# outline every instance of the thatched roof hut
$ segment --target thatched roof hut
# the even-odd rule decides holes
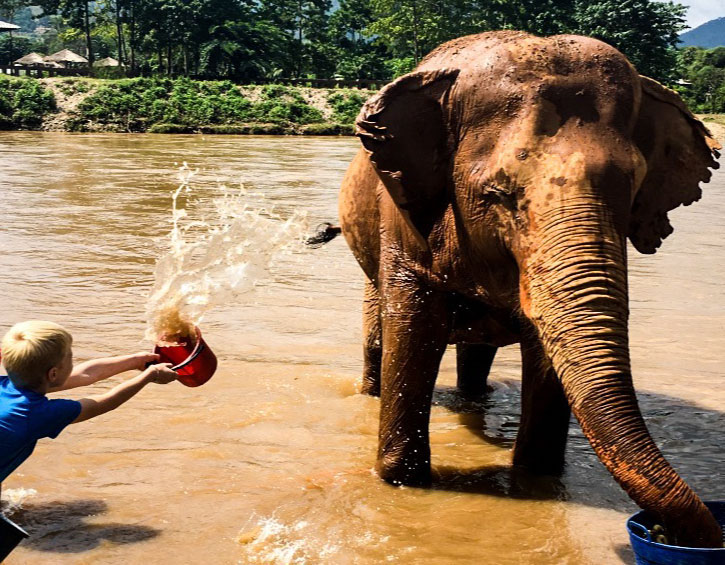
[[[47,61],[59,63],[69,66],[84,64],[88,64],[88,60],[85,58],[67,49],[64,49],[43,58]]]
[[[94,62],[94,67],[119,67],[119,61],[111,57],[107,57],[102,59],[101,59]]]
[[[2,21],[0,21],[0,32],[9,31],[14,31],[20,29],[20,26],[18,26],[14,24]]]
[[[18,59],[13,62],[14,65],[42,65],[46,63],[43,56],[35,52],[32,52]]]

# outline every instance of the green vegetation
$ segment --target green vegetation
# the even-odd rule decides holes
[[[707,50],[696,47],[687,47],[679,51],[678,62],[680,69],[680,73],[686,84],[677,84],[677,89],[683,97],[693,112],[708,113],[725,113],[725,46]]]
[[[12,79],[0,74],[0,129],[37,129],[41,124],[44,116],[55,109],[55,98],[50,90],[46,89],[38,81],[31,79]]]
[[[321,123],[319,124],[310,124],[301,129],[300,133],[304,135],[354,135],[354,127],[352,124],[330,123]]]
[[[58,85],[58,89],[67,96],[71,96],[76,94],[89,92],[91,88],[89,81],[81,78],[70,77],[62,80]]]
[[[467,34],[500,29],[516,29],[542,35],[577,33],[603,39],[623,51],[642,73],[660,80],[674,80],[676,35],[684,28],[685,7],[677,3],[647,0],[498,0],[494,2],[470,2],[462,0],[338,0],[237,0],[0,0],[0,16],[7,20],[16,19],[29,34],[36,25],[28,16],[30,4],[45,14],[34,20],[47,29],[44,34],[22,39],[17,36],[11,47],[8,36],[0,37],[0,64],[33,50],[46,53],[66,47],[88,55],[89,61],[111,55],[123,63],[129,76],[186,76],[211,79],[230,79],[240,83],[268,82],[280,77],[297,78],[391,79],[411,69],[425,54],[444,41]],[[100,75],[112,77],[123,68],[93,70]]]
[[[204,126],[227,125],[251,122],[260,124],[299,125],[323,122],[322,112],[308,103],[299,91],[293,88],[276,85],[262,86],[258,102],[253,102],[245,96],[240,88],[229,81],[194,81],[183,77],[177,79],[153,78],[126,79],[107,83],[101,86],[78,105],[72,129],[81,130],[86,129],[89,123],[98,124],[125,131],[147,131],[153,124],[155,132],[178,130],[192,131]]]
[[[54,128],[77,132],[100,131],[167,133],[344,135],[352,134],[354,118],[370,91],[316,89],[275,85],[240,87],[229,81],[197,81],[186,78],[146,78],[111,80],[73,78],[43,79],[5,77],[0,74],[0,129],[38,129],[45,118],[50,118]],[[53,90],[57,93],[61,106],[57,108]]]
[[[111,126],[124,131],[145,131],[153,124],[173,124],[177,127],[187,130],[203,125],[228,123],[247,120],[250,114],[251,104],[241,93],[238,87],[227,81],[219,82],[203,82],[186,79],[140,78],[106,82],[84,99],[77,107],[73,129],[84,130],[89,123]]]
[[[321,112],[307,103],[299,92],[293,88],[277,85],[264,86],[261,92],[261,101],[253,106],[250,116],[257,122],[281,123],[288,122],[302,124],[321,122],[323,118]]]
[[[327,101],[333,109],[333,116],[337,122],[345,124],[352,124],[357,116],[363,103],[365,102],[365,97],[358,92],[349,90],[345,90],[339,92],[331,91]]]

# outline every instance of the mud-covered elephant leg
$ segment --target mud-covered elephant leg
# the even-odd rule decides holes
[[[364,362],[362,388],[361,393],[373,396],[380,396],[380,390],[382,350],[382,329],[381,325],[379,292],[373,282],[366,280],[364,292],[363,315],[363,334],[364,338],[363,351]]]
[[[488,391],[487,382],[491,367],[498,348],[486,344],[464,343],[456,343],[457,387],[462,394],[468,397],[482,396]]]
[[[384,284],[382,295],[382,325],[383,343],[379,443],[377,469],[380,477],[391,483],[419,486],[429,484],[431,479],[430,465],[429,422],[432,394],[441,359],[447,344],[448,329],[444,298],[437,293],[414,288],[394,288]]]
[[[570,408],[562,387],[549,361],[545,357],[537,336],[531,335],[522,338],[521,346],[522,364],[522,384],[521,419],[513,454],[514,465],[525,467],[533,472],[545,474],[557,474],[563,469],[570,416]]]

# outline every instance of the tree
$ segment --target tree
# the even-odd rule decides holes
[[[390,52],[395,58],[412,58],[415,65],[429,51],[438,44],[458,34],[449,29],[453,23],[460,20],[453,9],[453,3],[442,0],[372,0],[374,20],[367,30],[368,34],[377,36],[377,40],[387,45]]]
[[[16,13],[23,7],[29,3],[24,0],[0,0],[0,18],[12,24]]]
[[[624,53],[635,66],[640,73],[664,82],[675,79],[676,57],[675,48],[678,42],[678,33],[687,27],[684,23],[686,10],[685,6],[671,2],[663,2],[644,0],[609,0],[590,2],[583,0],[577,0],[576,11],[577,24],[571,31],[600,39],[612,45]]]
[[[285,74],[300,77],[310,74],[326,74],[324,69],[332,70],[331,55],[331,45],[327,33],[331,0],[260,0],[259,13],[261,18],[280,31],[284,40],[286,52],[285,56],[277,57],[278,63],[282,65],[281,71]]]
[[[91,37],[91,25],[93,18],[90,5],[93,0],[37,0],[37,5],[43,9],[44,14],[51,14],[60,13],[65,21],[72,27],[82,30],[84,34],[89,66],[92,66],[94,61],[94,55]]]
[[[388,78],[389,73],[385,66],[384,61],[389,58],[386,47],[379,41],[373,41],[372,37],[367,34],[367,29],[373,21],[372,5],[370,0],[341,0],[338,9],[330,15],[328,32],[334,51],[333,59],[335,63],[334,75],[347,79],[382,78]]]
[[[689,107],[695,111],[716,113],[725,112],[725,46],[707,50],[697,47],[687,47],[678,51],[678,71],[684,80],[677,88],[685,99]]]
[[[201,71],[206,75],[232,78],[244,81],[254,81],[272,75],[275,70],[274,63],[275,55],[284,43],[284,37],[280,30],[266,21],[250,17],[249,19],[229,22],[210,28],[211,39],[203,45],[201,52]]]

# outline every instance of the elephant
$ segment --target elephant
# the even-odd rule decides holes
[[[387,85],[364,104],[355,124],[362,145],[343,178],[339,201],[340,229],[366,276],[363,305],[364,359],[363,392],[380,395],[379,441],[376,468],[381,478],[397,486],[431,484],[429,421],[432,395],[442,355],[448,343],[458,343],[459,384],[476,389],[475,379],[484,380],[497,347],[520,343],[522,359],[522,403],[520,424],[513,452],[513,463],[544,474],[561,470],[572,411],[595,452],[617,482],[638,505],[654,514],[681,546],[722,547],[722,531],[713,516],[657,448],[640,413],[632,381],[628,339],[627,237],[639,252],[651,255],[672,231],[667,213],[701,198],[700,182],[708,182],[721,148],[675,92],[638,73],[622,53],[602,41],[574,35],[539,37],[512,30],[461,37],[438,46],[412,71]]]

